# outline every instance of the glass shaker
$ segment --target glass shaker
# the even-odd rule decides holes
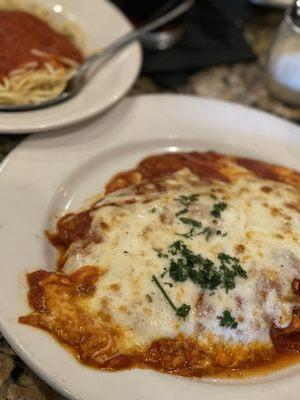
[[[293,105],[300,105],[300,0],[296,0],[291,8],[287,12],[271,47],[268,63],[267,71],[268,73],[268,84],[270,92],[278,99],[286,103]]]

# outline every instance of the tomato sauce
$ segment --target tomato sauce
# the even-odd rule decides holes
[[[230,182],[234,176],[228,166],[228,161],[244,168],[254,175],[260,178],[287,183],[296,186],[300,185],[300,175],[298,172],[271,164],[244,158],[238,158],[231,156],[226,156],[213,152],[187,152],[185,153],[168,153],[156,155],[148,157],[141,161],[135,169],[119,173],[110,180],[106,187],[106,194],[114,191],[142,181],[149,181],[161,178],[179,171],[184,168],[188,168],[196,175],[205,180],[219,180],[225,182]]]
[[[225,347],[209,355],[215,362],[209,367],[205,367],[206,349],[199,345],[196,339],[180,336],[175,339],[162,338],[153,342],[145,351],[131,354],[108,353],[106,358],[99,354],[99,347],[102,352],[106,349],[113,350],[114,343],[118,343],[123,334],[117,330],[101,331],[94,318],[82,301],[87,297],[94,295],[96,280],[102,278],[97,267],[88,266],[68,275],[38,271],[28,275],[29,293],[29,304],[36,313],[20,318],[20,322],[39,327],[51,333],[55,338],[68,347],[83,364],[100,369],[112,371],[135,367],[150,368],[160,371],[188,377],[200,377],[209,375],[222,378],[241,378],[267,374],[300,362],[300,341],[299,310],[294,311],[294,324],[286,329],[271,328],[271,336],[274,347],[260,350],[253,357],[249,357],[237,368],[227,368],[234,363],[234,353]],[[263,178],[285,182],[287,170],[271,165],[249,160],[223,156],[212,152],[206,153],[191,152],[191,153],[164,154],[146,158],[133,170],[116,175],[106,187],[106,193],[134,184],[138,187],[141,182],[154,180],[187,167],[203,179],[216,179],[230,182],[230,173],[226,169],[226,159],[235,162],[249,170],[255,175]],[[91,215],[92,209],[75,214],[67,214],[58,221],[57,232],[48,236],[55,247],[62,246],[66,250],[76,240],[85,240],[89,234],[92,220]],[[300,296],[300,280],[294,279],[293,290],[295,296]],[[289,175],[294,175],[295,181],[299,178],[296,172],[289,170]],[[102,319],[110,323],[109,315],[101,315]],[[268,187],[263,185],[262,190],[269,193]],[[239,245],[239,253],[244,251],[243,245]],[[52,313],[51,318],[47,317],[48,312]],[[51,308],[47,309],[47,303],[51,304]]]
[[[126,354],[115,351],[114,344],[118,344],[122,337],[122,332],[113,326],[108,314],[106,321],[110,326],[109,330],[102,328],[97,322],[97,317],[90,312],[83,300],[94,295],[96,289],[95,284],[106,271],[100,271],[98,267],[87,266],[67,276],[63,274],[38,271],[28,274],[29,293],[28,299],[34,313],[19,318],[19,322],[43,329],[50,333],[70,350],[81,363],[99,369],[110,371],[114,371],[136,367],[141,368],[148,368],[185,377],[195,377],[212,376],[222,378],[241,378],[267,374],[292,365],[300,361],[300,333],[296,331],[290,334],[282,334],[282,330],[273,328],[271,334],[275,348],[263,348],[254,353],[236,368],[228,368],[228,365],[235,364],[236,353],[241,351],[247,355],[243,347],[228,347],[221,345],[217,347],[213,353],[199,343],[196,338],[191,338],[180,335],[174,339],[161,338],[153,342],[145,351]],[[105,321],[105,316],[101,314],[101,319]],[[210,359],[212,363],[206,363]]]
[[[57,224],[58,236],[62,243],[67,247],[71,245],[75,241],[84,238],[88,232],[91,226],[92,218],[89,211],[84,211],[77,214],[67,214],[60,219]]]
[[[27,12],[19,11],[7,11],[1,10],[0,15],[0,76],[7,76],[11,71],[21,67],[28,63],[37,62],[38,66],[42,66],[44,61],[39,57],[31,53],[32,49],[36,49],[53,55],[54,60],[59,56],[66,57],[76,61],[82,64],[83,58],[81,53],[71,41],[68,37],[55,31],[45,22]]]

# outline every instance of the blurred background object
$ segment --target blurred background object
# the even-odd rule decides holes
[[[277,7],[253,4],[251,0],[197,0],[197,5],[187,18],[188,22],[188,29],[184,38],[171,49],[161,52],[145,50],[145,61],[142,74],[131,93],[136,94],[142,93],[173,92],[185,93],[236,102],[261,109],[295,121],[300,121],[300,107],[284,103],[269,92],[267,68],[271,44],[284,17],[286,7]],[[189,31],[193,44],[186,42]]]
[[[158,84],[166,88],[174,90],[179,85],[183,84],[192,73],[200,69],[222,64],[228,64],[240,61],[255,61],[255,56],[243,35],[241,28],[234,22],[232,13],[243,15],[245,11],[245,3],[238,0],[197,0],[193,9],[186,15],[159,32],[162,37],[173,37],[168,46],[164,46],[159,50],[153,46],[149,46],[149,38],[146,37],[146,46],[144,46],[144,63],[142,73],[150,77]],[[153,18],[159,7],[167,7],[178,3],[178,0],[156,0],[147,5],[140,1],[130,0],[115,0],[116,4],[125,12],[134,23],[139,24],[146,20]],[[165,51],[160,51],[163,47]]]
[[[269,6],[282,7],[286,7],[291,5],[293,1],[294,0],[251,0],[249,1],[255,4]]]
[[[300,105],[300,0],[295,0],[292,8],[287,11],[271,47],[268,66],[268,82],[271,93],[280,100],[292,105]]]

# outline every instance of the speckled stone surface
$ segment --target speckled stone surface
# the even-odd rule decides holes
[[[300,108],[294,108],[283,105],[269,95],[266,86],[266,78],[264,72],[264,67],[268,50],[272,36],[282,17],[282,13],[278,11],[269,12],[258,10],[252,21],[245,26],[245,35],[259,57],[258,62],[247,64],[239,64],[228,66],[218,66],[195,74],[189,78],[186,84],[178,88],[177,93],[191,94],[232,101],[256,107],[295,121],[300,121]],[[0,334],[0,400],[63,400],[61,396],[56,393],[32,373],[16,355]],[[0,135],[0,162],[25,136],[11,135]],[[156,93],[164,91],[148,78],[142,77],[137,81],[130,94]]]
[[[32,373],[30,369],[17,357],[12,349],[8,345],[2,336],[0,334],[0,400],[62,400],[64,399]]]

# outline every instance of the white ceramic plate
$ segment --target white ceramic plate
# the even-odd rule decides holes
[[[19,133],[28,133],[39,132],[63,127],[74,124],[92,117],[105,110],[119,100],[131,87],[140,71],[142,59],[140,46],[137,42],[121,51],[105,66],[97,74],[76,97],[64,103],[55,106],[40,110],[24,112],[0,112],[0,134]],[[25,0],[29,2],[39,3],[53,11],[53,15],[57,18],[69,18],[80,26],[85,35],[87,54],[99,48],[103,48],[128,31],[132,29],[132,26],[126,17],[110,2],[103,0]]]
[[[136,370],[111,373],[101,372],[81,365],[70,354],[45,332],[16,323],[18,316],[27,313],[25,271],[54,266],[54,256],[43,234],[44,230],[53,224],[53,212],[76,209],[84,199],[102,190],[104,183],[116,172],[132,167],[145,156],[156,152],[191,150],[211,150],[251,157],[281,164],[300,170],[300,130],[297,126],[267,114],[237,105],[192,97],[162,95],[128,98],[100,120],[93,121],[89,124],[53,134],[33,135],[17,147],[3,163],[0,169],[0,242],[1,250],[0,287],[0,328],[5,337],[27,364],[37,372],[42,378],[68,398],[80,400],[172,400],[176,398],[187,400],[204,399],[217,400],[294,400],[299,399],[300,385],[300,364],[270,376],[242,381],[189,380],[148,370]]]

